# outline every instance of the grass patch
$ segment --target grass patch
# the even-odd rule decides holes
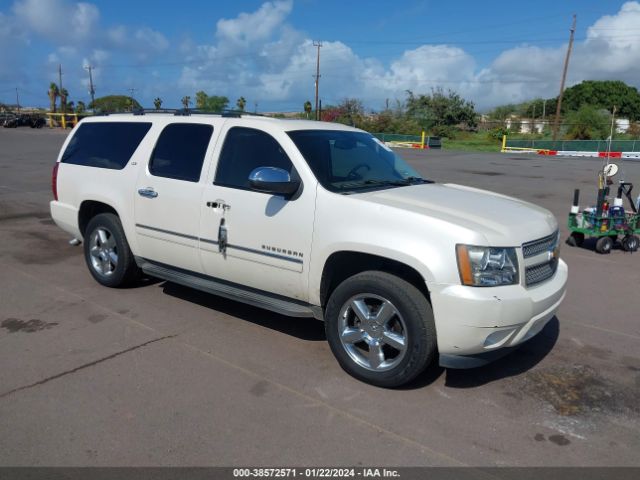
[[[445,138],[442,139],[442,148],[446,150],[471,151],[482,152],[499,152],[501,148],[501,143],[488,138],[486,132],[481,133],[461,135],[453,139]]]

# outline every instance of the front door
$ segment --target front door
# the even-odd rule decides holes
[[[235,283],[305,301],[307,300],[307,277],[310,258],[315,204],[315,184],[303,185],[301,191],[290,199],[255,191],[250,188],[248,180],[250,174],[256,167],[275,167],[283,169],[290,173],[291,178],[297,178],[298,174],[282,145],[272,135],[260,130],[236,126],[228,126],[220,153],[216,171],[211,173],[209,180],[204,188],[200,232],[201,259],[206,274]]]

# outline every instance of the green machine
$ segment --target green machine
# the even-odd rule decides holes
[[[618,173],[618,166],[614,164],[606,164],[598,174],[598,192],[596,205],[580,211],[579,206],[580,190],[575,189],[573,203],[568,219],[568,228],[571,233],[566,243],[571,246],[581,246],[587,236],[597,238],[595,248],[598,253],[608,254],[619,239],[623,250],[631,252],[637,251],[640,244],[640,216],[638,212],[639,205],[633,201],[631,194],[634,184],[624,181],[618,182],[617,194],[610,204],[610,195],[611,187],[614,183],[611,179]],[[623,197],[627,198],[631,210],[625,210]]]

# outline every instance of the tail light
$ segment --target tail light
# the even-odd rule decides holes
[[[58,200],[57,181],[58,172],[59,164],[60,163],[56,162],[53,168],[52,175],[52,189],[54,200],[56,201]]]

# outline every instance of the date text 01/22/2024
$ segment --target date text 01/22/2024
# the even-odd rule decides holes
[[[399,477],[398,471],[393,469],[379,468],[307,468],[303,469],[289,468],[241,468],[233,470],[233,478],[256,478],[260,477],[265,478],[354,478],[360,477],[365,478],[390,478]]]

